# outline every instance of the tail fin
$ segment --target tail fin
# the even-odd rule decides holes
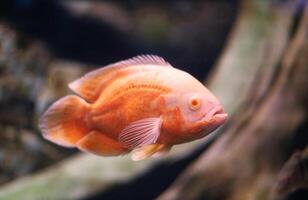
[[[68,147],[74,147],[76,143],[90,131],[84,119],[89,106],[84,100],[77,96],[73,95],[69,95],[62,98],[56,102],[44,113],[40,119],[39,124],[39,128],[43,134],[43,137],[57,144]]]

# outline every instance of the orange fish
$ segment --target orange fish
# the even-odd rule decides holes
[[[201,83],[189,74],[173,67],[161,57],[150,55],[142,55],[130,59],[112,64],[89,73],[69,84],[69,88],[79,95],[67,95],[56,102],[40,117],[39,127],[46,139],[63,146],[70,147],[76,147],[83,151],[103,156],[113,156],[126,154],[133,151],[132,160],[138,160],[167,153],[173,145],[192,141],[203,137],[224,123],[227,116],[217,98]]]

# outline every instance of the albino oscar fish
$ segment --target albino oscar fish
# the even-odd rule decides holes
[[[39,122],[39,126],[44,138],[62,146],[71,147],[76,147],[80,150],[102,156],[114,156],[127,154],[132,151],[132,160],[139,160],[167,153],[173,145],[184,143],[202,138],[224,123],[227,116],[217,98],[199,81],[189,74],[173,67],[162,58],[154,55],[142,55],[106,66],[88,73],[68,85],[77,95],[68,95],[53,103],[41,117]]]

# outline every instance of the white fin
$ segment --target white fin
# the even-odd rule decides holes
[[[149,157],[151,157],[165,148],[167,148],[166,145],[162,144],[154,143],[156,144],[152,144],[145,146],[141,147],[137,149],[133,152],[131,157],[133,161],[137,161],[145,159]]]
[[[115,64],[118,64],[126,66],[143,65],[155,65],[164,66],[173,67],[161,57],[154,55],[140,55],[135,57],[134,57],[127,60],[121,61]]]
[[[89,102],[94,102],[99,96],[106,86],[108,86],[114,79],[129,75],[125,72],[120,73],[119,70],[125,68],[138,65],[148,65],[167,66],[171,67],[171,65],[162,58],[158,56],[152,55],[141,55],[135,57],[106,66],[90,72],[86,74],[82,77],[74,81],[69,84],[69,88],[71,89],[79,95]]]
[[[154,158],[163,156],[167,154],[168,154],[172,147],[173,146],[164,146],[164,147],[160,149],[160,150],[156,152],[152,155],[150,156]]]
[[[122,130],[119,136],[119,141],[123,146],[127,148],[132,149],[144,146],[155,143],[158,138],[160,134],[161,120],[160,118],[148,118],[140,120],[130,123],[127,127]]]

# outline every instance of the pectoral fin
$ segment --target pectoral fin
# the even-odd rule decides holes
[[[161,118],[157,117],[158,118],[147,118],[133,122],[127,126],[127,127],[122,130],[119,136],[119,142],[125,147],[129,149],[133,149],[145,146],[152,144],[156,142],[160,134],[160,129],[162,121]]]

